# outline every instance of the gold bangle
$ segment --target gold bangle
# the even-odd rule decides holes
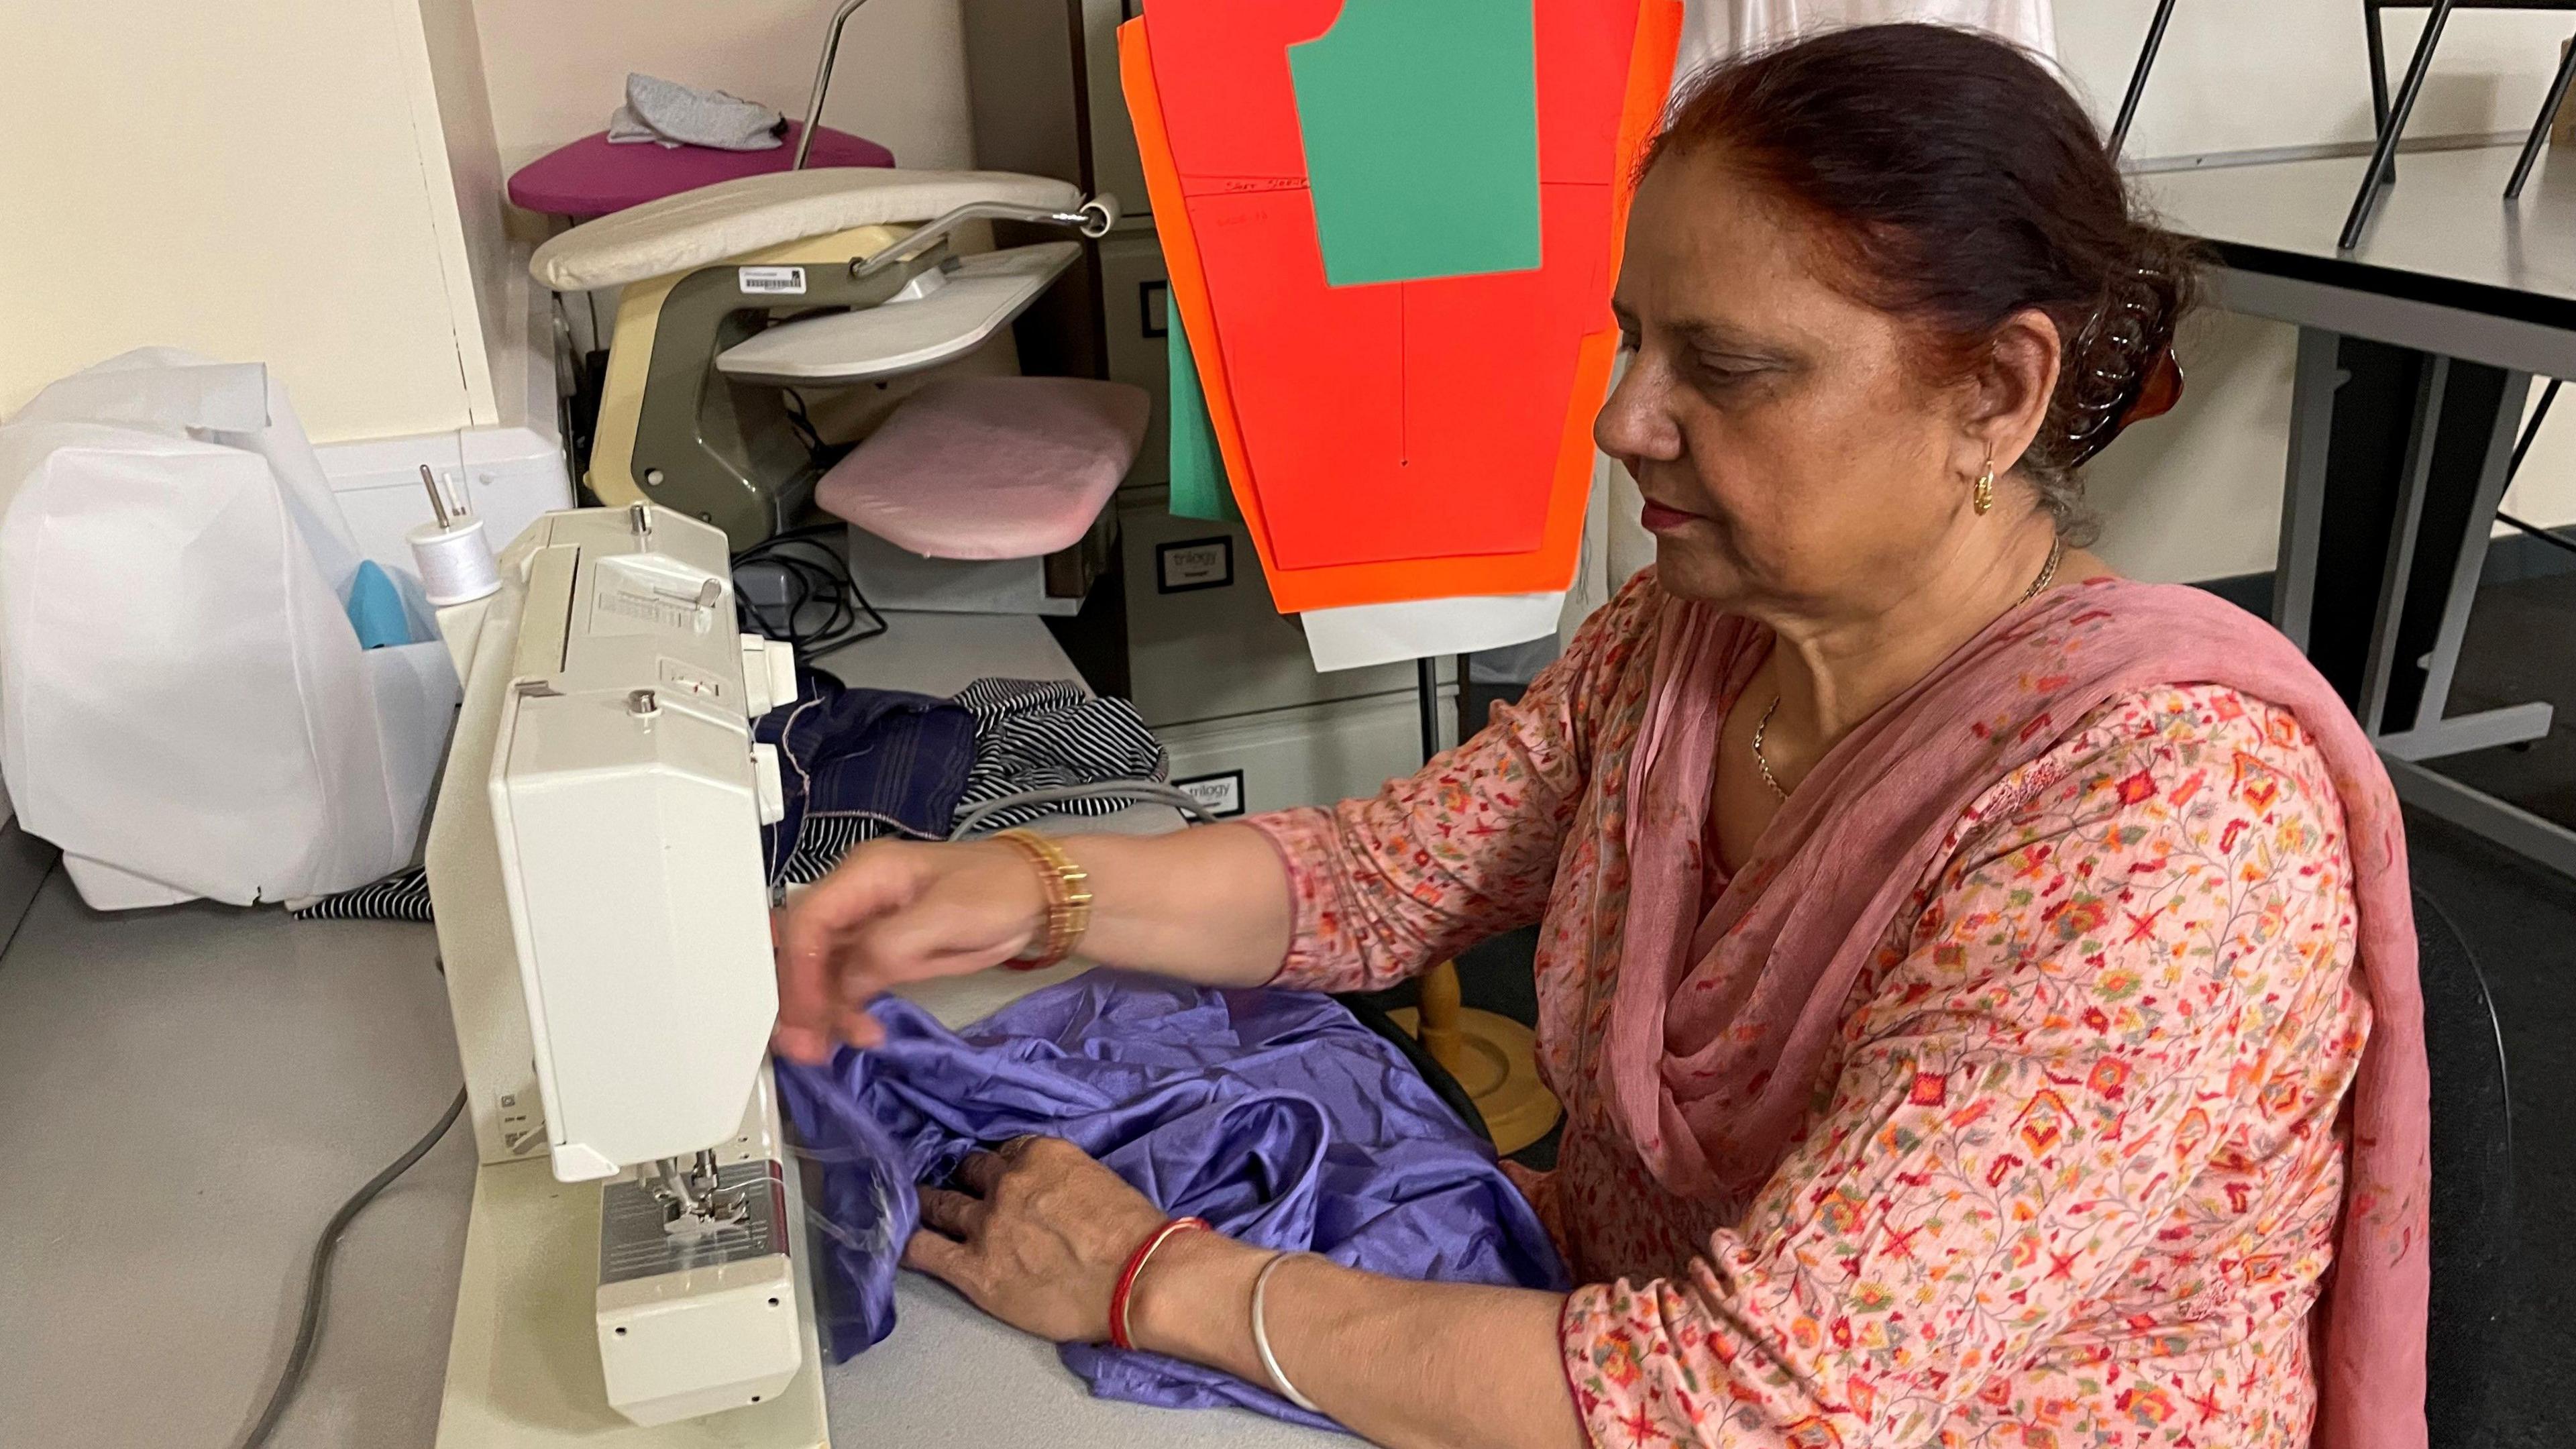
[[[1017,970],[1039,970],[1058,964],[1070,956],[1089,926],[1093,900],[1086,872],[1053,841],[1027,829],[1009,829],[992,838],[1019,851],[1036,869],[1046,896],[1044,944],[1037,953],[1013,958],[1003,964]]]

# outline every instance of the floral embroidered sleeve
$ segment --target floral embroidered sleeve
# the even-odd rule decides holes
[[[1577,1400],[1596,1445],[1873,1446],[1962,1443],[2169,1445],[2198,1405],[2275,1423],[2279,1443],[2306,1443],[2304,1310],[2329,1256],[2342,1176],[2334,1119],[2368,1027],[2367,1007],[2351,977],[2354,918],[2340,810],[2318,753],[2287,714],[2216,688],[2174,686],[2114,701],[2049,755],[1999,784],[1963,822],[1930,902],[1853,991],[1839,1051],[1802,1139],[1744,1214],[1674,1277],[1580,1288],[1562,1318],[1562,1345]],[[2203,1382],[2212,1347],[2258,1339],[2267,1383]],[[2106,1384],[2098,1345],[2144,1339],[2149,1371]]]
[[[1587,778],[1595,711],[1640,639],[1656,596],[1643,572],[1587,621],[1563,656],[1541,673],[1516,704],[1496,705],[1487,727],[1413,776],[1391,780],[1375,797],[1254,817],[1248,822],[1268,835],[1286,863],[1292,895],[1292,943],[1275,985],[1327,990],[1376,989],[1404,979],[1478,940],[1537,921],[1545,906],[1559,851]]]

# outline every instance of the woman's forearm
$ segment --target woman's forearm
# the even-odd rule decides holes
[[[1078,950],[1085,958],[1218,987],[1263,984],[1278,972],[1291,940],[1290,882],[1277,850],[1259,832],[1239,824],[1209,826],[1160,836],[1083,835],[1059,842],[1088,875],[1093,899],[1091,924]]]
[[[1397,1449],[1580,1449],[1587,1443],[1560,1359],[1558,1329],[1564,1296],[1531,1290],[1404,1281],[1352,1270],[1309,1255],[1274,1272],[1266,1297],[1265,1325],[1271,1349],[1291,1382],[1328,1415],[1373,1443]],[[1137,1346],[1225,1370],[1253,1384],[1270,1382],[1250,1332],[1253,1281],[1272,1254],[1210,1233],[1188,1233],[1172,1239],[1139,1282],[1131,1316]]]

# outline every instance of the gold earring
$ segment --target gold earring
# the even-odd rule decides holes
[[[1972,496],[1972,505],[1975,514],[1984,515],[1991,510],[1994,500],[1993,488],[1994,468],[1990,458],[1983,472],[1974,485]]]

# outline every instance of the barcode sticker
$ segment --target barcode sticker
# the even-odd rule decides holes
[[[800,266],[743,266],[738,268],[738,289],[745,295],[803,295],[807,292],[806,269]]]

